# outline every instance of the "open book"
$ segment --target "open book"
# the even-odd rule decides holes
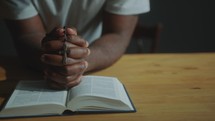
[[[73,112],[80,113],[88,113],[123,112],[134,112],[136,111],[122,83],[118,79],[113,77],[95,76],[83,76],[80,84],[79,85],[68,90],[63,90],[59,91],[50,89],[47,86],[45,81],[20,81],[9,99],[5,105],[2,109],[0,113],[0,118],[15,117],[35,116],[58,115],[62,115],[66,112],[75,113]]]

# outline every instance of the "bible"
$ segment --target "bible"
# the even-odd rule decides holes
[[[3,107],[0,113],[0,118],[17,117],[40,116],[63,115],[68,115],[78,113],[102,113],[131,112],[135,112],[136,110],[125,88],[121,82],[117,78],[113,77],[97,76],[83,76],[79,85],[67,90],[54,90],[47,88],[46,81],[42,80],[38,81],[26,81],[28,80],[20,81],[10,97]]]

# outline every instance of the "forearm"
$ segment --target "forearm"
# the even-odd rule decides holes
[[[13,38],[16,49],[19,56],[20,56],[24,63],[39,69],[41,68],[40,58],[41,52],[41,41],[45,35],[46,32],[44,28],[41,20],[39,16],[40,15],[38,15],[31,18],[23,20],[5,20],[5,22]]]
[[[90,46],[91,54],[85,59],[88,61],[89,65],[87,70],[85,71],[88,72],[97,71],[105,68],[108,67],[117,61],[124,53],[129,43],[130,37],[126,38],[118,34],[107,34],[101,37],[101,38],[97,40],[93,43]]]
[[[122,56],[126,49],[129,43],[134,29],[138,19],[138,16],[135,15],[127,16],[113,14],[106,12],[104,12],[103,17],[104,15],[103,22],[103,30],[101,38],[100,38],[90,45],[91,54],[85,59],[87,60],[89,64],[88,68],[85,72],[90,72],[100,70],[110,66],[111,65],[115,62]]]

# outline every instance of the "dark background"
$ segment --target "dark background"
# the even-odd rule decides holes
[[[196,52],[215,52],[215,5],[213,0],[151,0],[151,11],[146,14],[140,15],[140,20],[142,24],[149,25],[153,25],[159,22],[163,24],[163,28],[160,41],[159,47],[157,53],[173,53]],[[0,31],[1,35],[0,46],[0,55],[16,55],[16,52],[14,48],[12,40],[8,31],[5,25],[1,19],[0,21]]]
[[[215,2],[212,0],[151,0],[151,12],[147,14],[141,16],[141,22],[145,24],[154,24],[160,22],[164,25],[163,30],[161,34],[161,38],[159,47],[158,52],[202,52],[215,51]]]

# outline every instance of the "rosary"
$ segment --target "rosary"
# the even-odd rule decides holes
[[[69,39],[67,35],[68,35],[66,26],[62,27],[64,28],[64,34],[63,41],[63,45],[62,49],[56,52],[56,51],[49,52],[52,54],[52,53],[56,53],[62,56],[62,62],[61,60],[62,65],[66,65],[68,63],[67,56],[67,55],[69,52],[66,42],[70,41],[67,39]],[[42,40],[42,44],[48,40],[44,39]],[[51,35],[47,34],[46,33],[46,37],[49,37]]]
[[[64,41],[63,46],[62,50],[59,52],[61,54],[63,58],[62,59],[62,64],[65,65],[67,64],[67,57],[68,49],[66,43],[68,40],[66,27],[64,25],[64,38],[63,43]]]

